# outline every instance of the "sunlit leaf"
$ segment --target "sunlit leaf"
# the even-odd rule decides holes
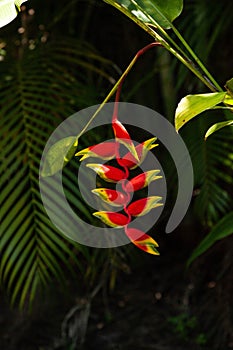
[[[231,121],[227,121],[219,122],[211,126],[207,131],[205,135],[205,139],[207,139],[210,135],[223,128],[224,127],[228,126],[232,126],[233,124],[233,120],[229,120]]]
[[[175,127],[177,131],[189,121],[196,116],[205,111],[211,108],[224,101],[225,95],[226,97],[226,92],[215,92],[217,93],[212,93],[192,95],[187,95],[186,97],[182,98],[176,110],[175,117]]]
[[[75,136],[71,136],[62,139],[57,142],[53,145],[51,147],[48,151],[46,155],[41,173],[43,177],[50,176],[54,175],[54,174],[63,169],[64,166],[71,160],[75,153],[76,149],[78,145],[78,142]]]
[[[147,24],[151,24],[155,25],[158,24],[162,27],[167,29],[171,27],[171,22],[180,15],[183,8],[183,0],[115,0],[117,1],[111,0],[103,0],[111,5],[115,7],[131,18],[135,16],[137,20]]]
[[[0,5],[0,27],[2,27],[6,25],[15,19],[17,15],[17,8],[19,12],[20,11],[20,7],[22,3],[23,3],[28,0],[1,0]]]

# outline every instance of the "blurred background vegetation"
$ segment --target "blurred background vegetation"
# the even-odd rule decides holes
[[[232,331],[232,271],[231,236],[217,243],[186,270],[186,262],[195,247],[224,215],[233,210],[232,191],[232,128],[224,128],[205,142],[204,135],[209,126],[219,119],[219,110],[208,112],[205,118],[197,118],[184,127],[181,133],[189,149],[193,162],[195,181],[193,200],[183,223],[169,236],[163,230],[176,196],[175,167],[162,145],[155,152],[163,166],[168,184],[168,200],[162,217],[153,230],[160,245],[160,257],[149,256],[137,251],[131,246],[109,250],[88,248],[66,240],[50,222],[41,202],[38,184],[39,162],[46,140],[58,124],[76,111],[101,102],[137,51],[150,42],[151,38],[127,18],[100,0],[78,0],[42,2],[31,0],[26,3],[17,19],[0,30],[0,134],[0,172],[1,204],[0,279],[1,283],[0,320],[0,344],[2,350],[51,349],[110,349],[187,349],[213,349],[224,350],[233,346]],[[227,0],[185,0],[183,13],[174,23],[222,87],[232,76],[233,39],[232,34],[233,3]],[[190,93],[208,92],[192,74],[164,50],[157,48],[149,52],[138,62],[125,81],[121,99],[151,107],[173,122],[175,108],[182,97]],[[78,213],[90,221],[90,216],[85,208],[75,182],[78,165],[76,159],[64,170],[67,198]],[[82,138],[83,148],[107,137],[105,129]],[[149,346],[145,345],[145,339],[150,336]]]

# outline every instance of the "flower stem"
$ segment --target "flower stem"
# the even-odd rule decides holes
[[[136,62],[138,58],[151,48],[157,46],[161,46],[161,42],[153,42],[151,43],[140,50],[139,50],[130,63],[119,79],[115,84],[104,100],[97,109],[83,129],[79,133],[76,138],[78,140],[87,129],[97,115],[112,96],[117,90],[113,115],[117,115],[118,111],[118,104],[120,96],[121,88],[124,80]]]

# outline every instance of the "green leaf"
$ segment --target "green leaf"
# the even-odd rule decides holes
[[[77,138],[74,136],[70,136],[60,140],[53,145],[51,147],[46,155],[43,165],[42,171],[41,173],[43,177],[51,176],[63,169],[63,168],[72,158],[75,153],[78,143]]]
[[[226,126],[230,126],[233,125],[233,120],[229,120],[229,121],[218,122],[218,123],[212,125],[207,131],[205,135],[205,140],[212,134],[217,131]]]
[[[227,81],[225,86],[231,96],[233,96],[233,78],[231,78],[231,79]]]
[[[230,212],[230,213],[223,217],[213,228],[209,234],[205,237],[194,251],[188,261],[188,266],[199,256],[205,252],[208,249],[217,241],[222,239],[232,234],[233,232],[233,212]]]
[[[200,94],[192,95],[187,95],[186,97],[182,98],[178,105],[178,106],[175,113],[175,127],[177,131],[184,125],[193,118],[203,112],[207,110],[212,108],[218,104],[224,101],[224,99],[226,96],[226,92],[217,92],[215,93]]]
[[[20,11],[20,7],[23,2],[28,1],[26,0],[1,0],[0,7],[0,27],[2,27],[14,20],[17,15],[17,9]]]
[[[124,13],[131,18],[136,17],[140,21],[151,25],[155,25],[157,24],[166,29],[171,28],[171,22],[180,15],[183,8],[183,0],[122,0],[124,1],[116,0],[117,1],[111,0],[103,0],[113,6]]]

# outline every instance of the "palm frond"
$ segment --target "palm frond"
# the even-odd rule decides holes
[[[86,44],[82,45],[70,39],[60,38],[58,42],[51,43],[37,47],[34,51],[25,52],[21,60],[13,60],[9,58],[0,64],[1,79],[0,90],[1,111],[0,120],[1,137],[0,141],[1,155],[0,179],[1,195],[0,203],[1,231],[0,252],[1,256],[0,273],[0,281],[11,297],[12,303],[18,303],[22,308],[26,302],[31,303],[35,297],[37,291],[44,286],[54,277],[65,284],[66,271],[73,273],[78,268],[82,272],[84,268],[83,256],[88,257],[86,248],[76,243],[70,242],[61,235],[48,218],[41,201],[38,182],[40,159],[47,140],[54,128],[65,118],[82,108],[97,102],[97,87],[99,78],[111,80],[111,63],[98,55],[96,51]],[[69,198],[77,209],[90,220],[79,193],[73,194],[74,183],[74,176],[65,171],[64,176]]]

